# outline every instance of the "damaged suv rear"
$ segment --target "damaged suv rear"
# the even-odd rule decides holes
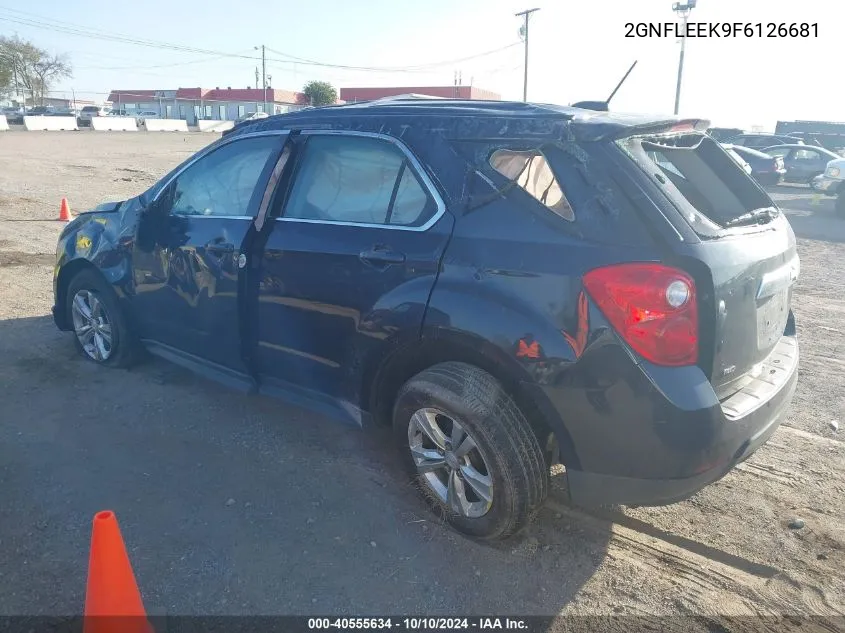
[[[137,198],[78,218],[60,236],[56,274],[56,323],[76,332],[79,350],[100,364],[126,365],[139,347],[257,392],[277,395],[361,425],[370,420],[390,424],[410,472],[431,504],[462,532],[484,538],[505,538],[527,524],[547,496],[551,465],[564,463],[572,500],[579,504],[664,504],[684,499],[725,474],[769,438],[786,413],[796,386],[798,353],[790,295],[799,270],[795,239],[788,222],[765,193],[705,131],[706,121],[632,117],[554,106],[493,102],[396,100],[302,111],[241,124]]]

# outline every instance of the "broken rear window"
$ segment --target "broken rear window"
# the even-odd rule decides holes
[[[708,235],[716,234],[737,219],[755,211],[772,207],[772,201],[717,142],[701,133],[627,137],[616,142],[620,148],[659,183],[662,189],[696,231]]]
[[[505,149],[500,149],[493,152],[490,158],[490,164],[498,172],[510,180],[515,181],[524,190],[559,216],[572,222],[575,218],[573,210],[544,155],[539,150],[530,150],[524,151]]]

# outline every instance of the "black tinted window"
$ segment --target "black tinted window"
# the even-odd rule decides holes
[[[367,137],[326,135],[312,137],[308,141],[284,215],[288,218],[368,224],[386,224],[408,226],[421,226],[434,214],[435,204],[410,166],[405,155],[394,145],[386,141]]]
[[[265,165],[280,143],[279,136],[263,136],[234,141],[224,145],[200,159],[185,170],[167,187],[171,213],[183,215],[224,216],[249,216],[249,204]]]

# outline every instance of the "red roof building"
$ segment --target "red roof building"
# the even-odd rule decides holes
[[[261,88],[206,88],[196,87],[164,90],[112,90],[108,100],[114,109],[125,110],[129,113],[138,112],[156,112],[160,117],[186,120],[190,126],[200,119],[217,120],[233,120],[258,111],[265,111],[269,114],[277,114],[297,109],[308,104],[305,95],[298,92],[267,87],[266,91]]]

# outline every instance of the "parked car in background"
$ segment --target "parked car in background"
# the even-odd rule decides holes
[[[755,149],[761,149],[775,145],[801,143],[801,141],[797,141],[793,138],[784,135],[766,134],[742,134],[732,137],[723,142],[728,144],[749,147]]]
[[[726,139],[732,138],[743,133],[743,130],[738,128],[721,128],[715,127],[707,130],[707,133],[719,142],[726,142]]]
[[[732,151],[741,157],[751,168],[751,175],[760,185],[775,185],[780,183],[786,173],[782,156],[773,156],[751,148],[736,145],[722,144],[726,149]]]
[[[91,125],[91,118],[101,116],[108,116],[111,111],[111,108],[104,106],[86,106],[81,109],[78,119],[79,125]]]
[[[549,491],[551,465],[563,462],[572,503],[658,505],[680,501],[722,477],[766,442],[788,412],[798,378],[798,346],[791,298],[799,267],[794,231],[771,199],[710,136],[704,121],[620,115],[531,103],[400,100],[301,111],[238,125],[139,195],[80,214],[58,236],[53,316],[59,329],[70,331],[81,356],[104,367],[128,366],[142,348],[250,391],[281,396],[358,426],[371,421],[390,425],[414,485],[396,484],[396,495],[417,490],[456,529],[479,538],[502,539],[522,528],[537,514]]]
[[[47,113],[46,112],[46,116],[53,116],[74,117],[78,117],[79,111],[71,108],[57,108]]]
[[[732,146],[728,146],[723,144],[722,146],[729,155],[739,164],[748,175],[751,175],[753,170],[751,166],[740,154],[735,151]]]
[[[159,112],[147,110],[148,111],[138,111],[134,113],[136,121],[139,126],[143,124],[145,120],[150,119],[156,119],[160,118]]]
[[[23,110],[20,108],[11,107],[7,107],[2,110],[2,114],[6,117],[7,122],[10,124],[23,124]]]
[[[239,123],[261,119],[268,118],[269,115],[265,112],[254,112],[245,115],[236,119],[236,123]]]
[[[26,115],[29,116],[42,116],[49,115],[55,112],[55,107],[51,106],[37,106],[27,110]]]
[[[827,165],[824,173],[815,177],[810,186],[815,190],[831,196],[837,196],[835,207],[836,212],[840,217],[845,218],[845,158],[838,158],[830,161]]]
[[[822,147],[806,145],[785,144],[764,148],[764,152],[769,155],[782,157],[786,171],[784,180],[788,182],[811,184],[814,178],[824,172],[829,161],[841,158],[837,154]]]

